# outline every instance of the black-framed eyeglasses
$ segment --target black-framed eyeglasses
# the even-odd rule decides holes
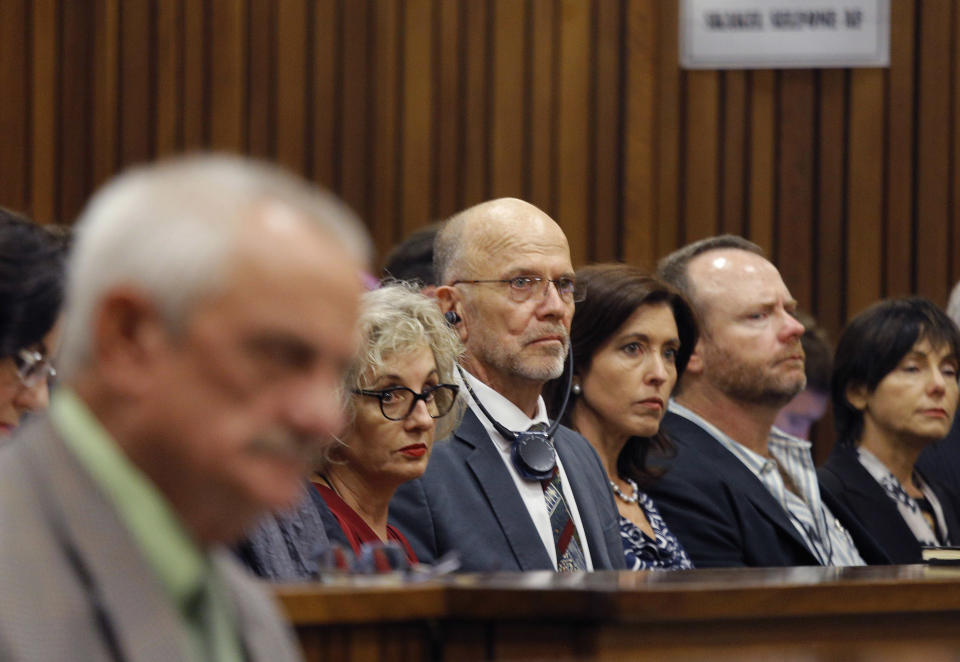
[[[389,420],[398,421],[405,419],[411,414],[418,401],[422,400],[425,404],[429,415],[435,419],[446,415],[452,408],[459,390],[459,386],[452,384],[437,384],[439,385],[425,387],[421,393],[417,393],[411,389],[403,386],[396,386],[380,390],[354,389],[353,394],[379,398],[382,415]]]
[[[578,303],[585,300],[585,291],[577,286],[575,279],[571,277],[563,277],[556,279],[550,279],[539,276],[518,276],[510,279],[490,279],[456,280],[451,285],[464,284],[499,283],[509,285],[508,291],[511,299],[519,303],[524,302],[535,296],[542,298],[546,293],[548,284],[553,283],[557,290],[558,294],[563,301]]]
[[[29,349],[21,349],[13,358],[19,380],[25,388],[33,388],[55,377],[57,373],[50,359],[40,351]]]

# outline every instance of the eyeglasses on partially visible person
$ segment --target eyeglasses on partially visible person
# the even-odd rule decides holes
[[[308,496],[294,514],[295,525],[280,517],[263,526],[289,529],[281,536],[272,536],[262,527],[239,549],[241,557],[260,576],[283,581],[311,578],[317,571],[317,540],[343,545],[358,556],[365,543],[395,542],[402,547],[411,564],[418,560],[404,536],[387,523],[389,505],[397,486],[419,477],[426,469],[435,440],[449,435],[458,424],[465,405],[454,380],[454,369],[463,349],[457,334],[445,321],[435,301],[417,292],[414,285],[397,283],[363,294],[359,321],[360,351],[341,385],[348,424],[319,463]],[[278,555],[284,556],[284,564],[277,561]]]
[[[64,272],[68,241],[67,234],[53,231],[0,207],[0,358],[0,439],[7,437],[19,426],[26,414],[46,407],[49,400],[49,383],[56,374],[51,359],[59,346],[61,308],[64,294]]]
[[[582,434],[592,444],[603,462],[620,516],[620,531],[627,569],[683,569],[693,567],[681,544],[670,532],[655,505],[643,489],[659,475],[647,465],[650,450],[668,454],[672,446],[659,428],[673,389],[686,366],[699,335],[694,315],[686,300],[671,287],[626,264],[600,264],[580,269],[575,277],[586,298],[575,310],[570,333],[574,369],[572,392],[564,423]],[[549,383],[546,398],[552,415],[558,415],[565,394],[568,367],[560,378]]]

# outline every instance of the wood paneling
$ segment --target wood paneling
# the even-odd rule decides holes
[[[41,221],[70,221],[96,186],[125,165],[199,147],[235,151],[272,159],[338,192],[365,217],[381,256],[409,231],[492,196],[516,194],[542,207],[563,224],[577,263],[618,258],[648,266],[684,241],[719,232],[742,233],[769,250],[798,299],[835,335],[850,316],[881,296],[918,292],[942,303],[960,271],[960,13],[953,3],[892,2],[891,64],[888,69],[681,72],[677,63],[677,0],[89,0],[0,0],[0,80],[7,97],[0,110],[4,149],[0,156],[0,204],[25,209]]]

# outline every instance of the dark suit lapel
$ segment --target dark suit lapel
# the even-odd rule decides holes
[[[923,480],[927,483],[937,496],[942,508],[950,542],[953,545],[960,543],[960,513],[958,509],[960,502],[954,490],[941,484],[930,481],[918,467],[917,471]]]
[[[809,547],[794,526],[785,510],[756,475],[751,472],[744,464],[709,433],[698,425],[670,411],[666,417],[672,417],[671,429],[684,429],[675,437],[685,440],[693,452],[702,454],[717,473],[725,477],[724,482],[734,483],[759,511],[804,549],[809,551]]]
[[[847,505],[841,502],[823,486],[820,494],[836,516],[840,517],[855,539],[859,538],[857,529],[861,529],[875,540],[875,544],[882,548],[885,554],[894,556],[894,562],[904,562],[908,559],[919,559],[919,545],[912,531],[902,517],[897,506],[862,464],[853,450],[836,446],[823,468],[835,474],[846,490],[845,501]],[[860,553],[868,562],[872,562],[867,556],[865,547]],[[852,511],[847,517],[843,511]],[[858,544],[858,548],[865,546]]]
[[[21,440],[26,445],[24,458],[33,473],[37,474],[37,488],[46,516],[65,544],[73,547],[99,595],[106,614],[128,661],[181,659],[192,644],[175,608],[114,509],[85,470],[44,419],[34,429],[37,433]],[[91,600],[91,624],[93,604]]]
[[[585,465],[581,458],[576,456],[572,443],[566,438],[563,427],[557,431],[555,442],[558,455],[564,466],[564,472],[574,496],[581,523],[584,529],[594,568],[609,566],[608,551],[605,544],[606,539],[602,527],[601,507],[596,500],[597,486],[591,485],[586,471],[577,470]],[[606,493],[606,484],[599,486]]]
[[[454,437],[467,446],[466,464],[473,473],[486,497],[521,570],[532,570],[550,567],[552,563],[528,511],[496,446],[475,414],[468,409]]]

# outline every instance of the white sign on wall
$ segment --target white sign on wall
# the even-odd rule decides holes
[[[890,0],[682,0],[679,30],[681,67],[700,69],[759,68],[881,67],[889,65]]]

